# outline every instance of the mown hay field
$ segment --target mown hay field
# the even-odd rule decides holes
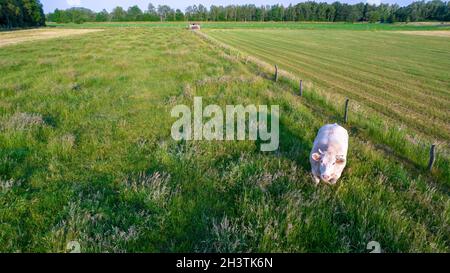
[[[187,30],[160,28],[109,28],[103,31],[59,39],[23,43],[0,48],[0,252],[65,252],[70,241],[80,242],[81,252],[365,252],[368,241],[378,241],[385,252],[450,252],[450,199],[444,183],[406,163],[354,128],[350,128],[351,136],[348,166],[338,186],[314,186],[310,179],[309,154],[317,130],[326,123],[339,121],[337,113],[314,102],[312,95],[301,98],[293,94],[291,85],[283,81],[274,84],[269,74]],[[272,153],[261,153],[259,141],[210,141],[176,142],[170,137],[170,129],[175,119],[170,116],[171,109],[178,104],[192,105],[193,96],[202,96],[205,104],[280,105],[280,149]]]
[[[428,31],[425,37],[423,32],[406,34],[393,31],[392,32],[321,30],[211,30],[206,33],[216,39],[244,52],[287,70],[303,80],[311,82],[316,89],[321,89],[327,93],[347,97],[362,105],[367,107],[398,123],[399,126],[404,125],[435,140],[450,141],[450,37],[442,37],[444,31]]]

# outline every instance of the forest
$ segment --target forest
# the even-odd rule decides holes
[[[310,21],[333,22],[379,22],[384,23],[430,21],[450,21],[450,3],[437,0],[432,1],[418,1],[402,7],[397,4],[391,4],[371,5],[363,2],[354,5],[337,2],[331,4],[309,1],[287,6],[279,5],[266,6],[246,5],[235,5],[219,6],[213,5],[209,8],[201,4],[187,7],[184,11],[165,5],[160,5],[156,7],[150,3],[147,9],[143,10],[137,5],[128,8],[116,7],[110,12],[104,10],[97,12],[84,8],[73,8],[65,10],[58,9],[47,15],[47,21],[62,23],[104,22],[111,21],[115,22],[132,21]]]
[[[4,28],[9,29],[13,28],[34,27],[45,26],[45,16],[42,5],[39,0],[0,0],[0,28]]]

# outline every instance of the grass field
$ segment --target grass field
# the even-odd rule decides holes
[[[335,111],[311,93],[302,98],[294,95],[289,81],[274,82],[260,68],[190,32],[177,28],[108,28],[104,31],[59,39],[24,43],[0,48],[0,252],[65,252],[68,241],[79,241],[83,252],[352,252],[365,252],[368,241],[377,240],[386,252],[450,252],[450,200],[446,181],[438,181],[442,174],[431,176],[397,158],[393,153],[376,145],[374,134],[351,129],[349,164],[338,187],[313,186],[309,174],[309,153],[318,128],[328,122],[338,121]],[[178,104],[192,104],[192,96],[202,96],[205,104],[277,104],[281,107],[280,148],[276,153],[261,153],[258,142],[175,142],[169,134],[174,119],[169,116],[171,108]],[[429,53],[432,61],[423,63],[432,76],[443,62]],[[206,32],[215,36],[230,35],[230,43],[236,43],[237,32]],[[447,52],[435,38],[429,38],[438,56]],[[366,43],[371,38],[362,34],[347,34],[342,39],[352,37]],[[448,112],[448,105],[432,114],[439,117]],[[447,82],[441,74],[436,80],[425,83],[437,87],[436,81]],[[445,97],[446,89],[427,100],[437,102],[436,96]],[[391,79],[392,68],[386,78],[391,85],[398,86]],[[412,56],[407,65],[422,57]],[[322,70],[324,78],[329,79],[328,71]],[[393,139],[398,135],[385,135],[386,139]],[[351,87],[341,75],[342,84]],[[251,38],[260,32],[249,31]],[[399,37],[400,42],[412,36]],[[422,102],[412,100],[414,107]],[[335,57],[330,65],[340,61]]]
[[[346,96],[416,130],[440,140],[450,141],[450,37],[408,35],[391,32],[318,31],[298,30],[215,30],[206,33],[216,39],[270,63],[276,64],[303,79],[314,83],[316,87],[323,89],[328,93]]]

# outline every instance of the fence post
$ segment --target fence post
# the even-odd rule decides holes
[[[304,96],[303,95],[303,82],[304,81],[300,80],[300,86],[299,87],[300,91],[299,89],[300,93],[300,97]]]
[[[345,108],[344,119],[344,123],[347,123],[348,121],[348,112],[349,100],[347,97],[345,104]]]
[[[275,82],[279,81],[278,80],[278,65],[275,65]]]
[[[428,166],[428,170],[431,172],[433,168],[435,162],[436,156],[436,145],[434,144],[433,143],[430,149],[430,157]]]

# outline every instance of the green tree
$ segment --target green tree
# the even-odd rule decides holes
[[[143,21],[159,21],[160,19],[157,13],[157,11],[155,7],[152,3],[149,3],[148,7],[144,14],[142,15]]]
[[[368,21],[371,23],[375,23],[380,21],[380,13],[377,11],[372,11],[368,13]]]
[[[125,21],[127,16],[127,14],[125,10],[121,7],[115,7],[111,13],[111,20],[114,21]]]
[[[394,14],[392,12],[388,17],[386,21],[386,22],[391,24],[396,22],[396,19]]]
[[[95,21],[98,22],[104,22],[109,21],[109,14],[107,10],[103,9],[102,11],[96,14],[96,18]]]
[[[175,20],[178,21],[184,21],[185,19],[183,12],[179,9],[177,9],[175,13]]]
[[[172,11],[172,9],[167,5],[159,5],[157,9],[157,12],[160,18],[160,21],[166,21],[168,16]]]
[[[127,17],[126,15],[127,21],[138,21],[142,20],[142,17],[143,13],[141,9],[136,5],[133,6],[128,8],[130,9],[127,10]]]
[[[42,5],[39,0],[0,0],[0,28],[9,28],[32,27],[45,26],[45,14],[44,16]]]

